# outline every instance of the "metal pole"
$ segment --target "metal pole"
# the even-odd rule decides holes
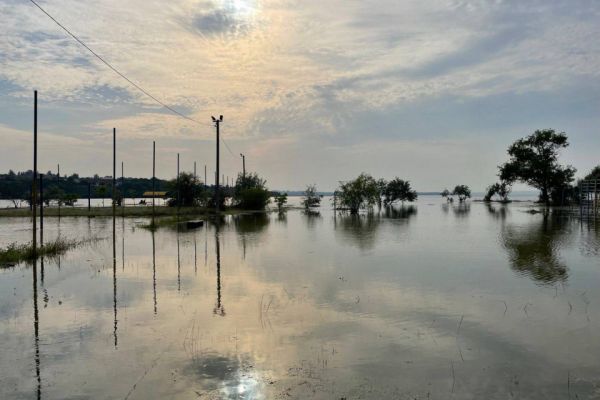
[[[60,189],[60,164],[57,164],[57,188]],[[61,203],[62,199],[59,198],[58,201],[58,216],[60,219],[61,213]],[[60,194],[59,195],[60,197]]]
[[[39,174],[40,192],[40,245],[43,246],[43,239],[44,219],[44,206],[43,201],[44,203],[43,190],[43,174]]]
[[[181,154],[177,153],[177,206],[178,210],[180,206],[180,155]]]
[[[207,186],[207,167],[205,163],[204,170],[204,185]]]
[[[88,179],[88,214],[91,210],[91,183]]]
[[[121,187],[122,197],[122,201],[121,206],[123,209],[123,216],[124,214],[125,199],[124,182],[124,163],[122,160],[121,165],[121,170],[122,174],[121,181],[122,186]]]
[[[115,215],[116,197],[116,191],[115,193],[116,187],[116,128],[113,128],[113,167],[112,186],[113,212],[113,216]]]
[[[156,192],[155,185],[155,141],[153,141],[153,148],[152,169],[152,214],[154,220],[155,210],[155,190]]]
[[[243,177],[244,179],[246,175],[245,162],[245,155],[241,153],[240,154],[241,158],[242,156],[243,166]]]
[[[37,101],[37,89],[34,92],[34,139],[33,170],[32,193],[32,197],[31,201],[33,216],[33,235],[32,244],[34,253],[34,257],[37,250],[37,207],[36,203],[37,197],[37,154],[37,132],[38,128],[37,123],[38,116]]]
[[[216,130],[216,163],[215,186],[215,204],[216,212],[219,213],[220,211],[220,192],[219,194],[220,188],[219,181],[218,176],[219,178],[220,164],[219,166],[220,160],[220,124],[221,120],[212,118],[215,122]]]

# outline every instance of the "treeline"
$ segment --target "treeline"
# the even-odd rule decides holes
[[[44,186],[44,193],[46,198],[53,197],[54,192],[78,198],[88,198],[88,185],[91,186],[91,198],[106,198],[111,196],[112,181],[112,177],[100,177],[96,175],[92,177],[80,177],[76,174],[58,177],[56,174],[49,172],[43,176]],[[31,187],[33,174],[31,170],[16,173],[12,170],[5,174],[0,174],[0,199],[29,199],[31,195]],[[126,178],[118,178],[116,182],[118,190],[124,194],[127,198],[137,198],[142,197],[144,192],[152,191],[152,178]],[[156,178],[156,191],[168,191],[168,181]]]

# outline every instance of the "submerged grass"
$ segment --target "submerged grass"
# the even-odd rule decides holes
[[[21,262],[33,262],[36,258],[47,257],[55,257],[60,255],[77,246],[88,241],[76,241],[59,238],[51,242],[46,243],[42,246],[39,246],[35,252],[32,243],[22,244],[13,243],[6,247],[7,248],[0,249],[0,268],[12,267]]]
[[[204,207],[178,207],[156,206],[154,216],[159,217],[171,216],[174,217],[178,215],[192,217],[214,215],[215,211],[212,209]],[[60,210],[60,217],[109,217],[113,215],[113,211],[112,206],[108,207],[93,207],[88,211],[87,207],[62,207]],[[148,206],[136,206],[134,207],[116,207],[115,212],[115,216],[136,217],[151,217],[153,214],[152,207]],[[31,217],[33,212],[28,208],[8,208],[4,209],[0,209],[0,217]],[[59,212],[57,207],[44,208],[44,217],[59,217]],[[222,214],[235,214],[242,211],[231,207],[221,211]]]

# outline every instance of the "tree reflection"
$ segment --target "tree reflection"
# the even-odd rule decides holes
[[[219,228],[218,223],[215,228],[215,243],[216,259],[217,281],[217,301],[214,309],[213,310],[213,314],[221,316],[225,316],[225,311],[224,307],[222,303],[221,290],[221,266],[220,249],[219,232]]]
[[[506,204],[502,204],[498,206],[496,206],[490,203],[486,203],[486,208],[490,216],[491,216],[495,219],[502,220],[500,221],[505,221],[509,213],[509,210],[507,205]]]
[[[551,216],[545,215],[541,221],[530,224],[525,227],[518,227],[508,226],[503,229],[501,234],[503,246],[508,252],[512,269],[521,274],[526,275],[543,284],[551,284],[568,280],[568,267],[562,262],[559,252],[566,236],[567,227],[563,219]]]
[[[385,208],[384,214],[386,218],[391,219],[409,219],[413,216],[417,214],[417,208],[412,205],[403,206],[398,207],[390,206]]]
[[[457,205],[452,207],[452,210],[456,218],[463,218],[467,217],[470,213],[471,209],[471,207],[470,203],[465,202],[461,202]]]
[[[343,213],[338,216],[336,223],[337,228],[335,232],[340,234],[342,239],[351,243],[357,246],[362,250],[369,250],[375,247],[377,231],[381,222],[381,215],[372,213],[364,214],[349,214]]]

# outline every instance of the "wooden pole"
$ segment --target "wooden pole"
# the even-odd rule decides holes
[[[180,203],[180,155],[181,154],[177,153],[177,181],[176,179],[177,185],[177,208],[179,211]]]
[[[91,209],[91,183],[88,179],[88,213],[90,213]]]
[[[216,212],[219,213],[220,209],[220,193],[219,180],[220,146],[220,131],[219,133],[220,125],[220,120],[217,119],[215,122],[216,126],[216,159],[215,194],[215,202]]]
[[[124,218],[125,214],[125,199],[126,199],[125,195],[124,176],[124,163],[122,160],[121,165],[121,174],[122,172],[121,181],[121,189],[122,201],[121,199],[122,215]]]
[[[37,198],[37,136],[38,126],[37,122],[38,118],[38,109],[37,105],[38,101],[37,89],[34,92],[34,143],[33,166],[32,195],[31,201],[33,218],[33,235],[32,244],[35,257],[37,249],[37,204],[36,206]]]
[[[57,164],[57,188],[60,189],[60,164]],[[58,201],[58,216],[60,219],[61,213],[61,203],[62,199],[59,198]],[[59,195],[60,197],[60,194]]]

